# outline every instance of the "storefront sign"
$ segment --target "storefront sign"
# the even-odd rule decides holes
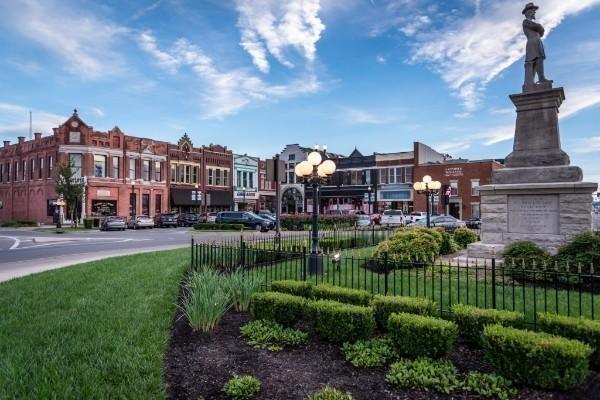
[[[111,194],[110,190],[106,190],[98,189],[97,192],[97,196],[100,197],[110,197],[111,195]]]
[[[117,210],[117,202],[109,200],[104,201],[96,200],[92,200],[92,214],[99,216],[112,216],[117,215],[116,208]]]
[[[246,201],[247,200],[251,199],[253,200],[258,198],[258,193],[256,192],[245,192],[245,196],[243,191],[236,191],[235,194],[235,200],[238,201],[243,201],[245,197]]]
[[[445,174],[443,174],[447,177],[458,177],[463,176],[463,168],[461,167],[451,167],[445,169]]]

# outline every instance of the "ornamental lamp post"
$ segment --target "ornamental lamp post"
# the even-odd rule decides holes
[[[303,161],[296,165],[295,170],[295,174],[306,184],[310,184],[312,188],[312,247],[309,259],[309,273],[314,274],[322,270],[322,259],[320,255],[318,228],[318,216],[317,191],[320,186],[327,181],[330,176],[336,171],[336,165],[332,160],[328,159],[323,161],[321,154],[318,150],[318,146],[315,146],[315,150],[308,155],[307,160]],[[327,147],[323,146],[325,152]]]
[[[243,203],[242,201],[243,206],[243,210],[241,211],[245,211],[247,209],[246,204],[246,187],[242,187],[243,199]]]
[[[133,197],[132,196],[133,201],[131,207],[132,205],[132,218],[135,218],[136,216],[137,200],[137,196],[135,192],[135,181],[132,181],[131,188],[132,193]]]
[[[430,209],[430,195],[433,203],[433,195],[441,189],[441,183],[438,181],[433,181],[430,175],[425,175],[422,181],[414,183],[413,188],[417,193],[426,195],[426,208],[427,212],[426,219],[427,227],[430,228],[430,213],[434,210]]]
[[[195,187],[195,192],[194,196],[196,204],[197,213],[200,214],[200,198],[198,188],[199,190],[199,186],[196,182]]]
[[[370,217],[371,215],[371,194],[373,190],[371,185],[369,185],[367,190],[368,196],[368,213]]]

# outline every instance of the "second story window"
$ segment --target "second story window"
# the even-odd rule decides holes
[[[451,181],[450,184],[451,193],[451,197],[456,197],[459,195],[458,186],[458,182],[456,181]]]
[[[53,156],[51,155],[49,156],[48,157],[48,165],[47,172],[48,170],[47,176],[48,178],[52,178],[53,168]]]
[[[136,160],[134,159],[129,159],[129,179],[133,179],[132,180],[136,179],[137,172],[136,171]]]
[[[160,182],[162,179],[162,173],[161,162],[157,161],[156,161],[154,165],[154,180],[158,182]]]
[[[229,186],[229,171],[227,170],[223,170],[223,186]]]
[[[479,189],[480,181],[478,180],[472,180],[471,183],[471,195],[474,196],[479,196],[479,192],[478,187]]]
[[[380,184],[386,184],[388,183],[387,178],[387,169],[383,168],[385,169],[380,169],[379,172]]]
[[[26,168],[27,170],[27,164],[26,160],[22,160],[22,173],[21,180],[24,181],[27,179]]]
[[[82,177],[82,156],[81,154],[77,154],[71,153],[73,154],[69,154],[69,160],[73,169],[73,176],[78,178]]]
[[[20,162],[16,161],[14,163],[13,174],[14,172],[13,181],[18,181],[19,177],[19,163]]]
[[[176,164],[170,164],[170,181],[174,183],[175,182],[177,181],[177,168]]]
[[[216,169],[215,172],[215,185],[217,186],[221,186],[221,171],[220,169]]]
[[[116,156],[113,156],[112,159],[112,178],[117,179],[119,178],[120,164],[120,158]]]
[[[142,161],[143,165],[143,171],[142,169],[143,174],[142,176],[144,181],[149,181],[150,179],[150,161],[148,160],[144,160]]]
[[[35,179],[35,160],[33,157],[30,161],[30,174],[29,179],[31,180]]]
[[[106,156],[102,155],[94,155],[94,176],[97,177],[106,177]]]
[[[212,169],[208,169],[207,184],[211,186],[214,185],[213,174],[214,174],[214,170]]]
[[[38,179],[42,179],[44,175],[43,176],[44,162],[44,157],[40,157],[38,160]]]

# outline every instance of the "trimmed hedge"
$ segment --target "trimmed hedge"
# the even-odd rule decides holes
[[[355,226],[358,218],[356,215],[319,215],[319,228],[321,229],[350,228]],[[281,215],[280,220],[281,228],[285,230],[298,231],[309,230],[312,222],[312,216],[308,214],[297,214],[293,215]]]
[[[600,369],[600,321],[592,320],[580,317],[571,317],[547,313],[538,313],[537,318],[538,328],[543,331],[549,333],[572,339],[578,340],[591,346],[594,351],[590,359],[593,366]]]
[[[0,222],[0,227],[35,227],[38,225],[37,222],[33,221],[25,220],[18,220],[16,221],[10,221]]]
[[[240,231],[244,229],[244,224],[228,224],[206,223],[197,223],[192,226],[196,230],[219,230],[236,231]]]
[[[590,346],[581,342],[560,337],[549,334],[506,327],[499,325],[489,325],[484,328],[483,337],[483,344],[486,359],[500,374],[518,383],[525,384],[545,389],[555,389],[568,390],[579,384],[583,383],[588,375],[589,357],[592,353]]]
[[[481,336],[486,325],[497,324],[504,326],[521,327],[525,320],[524,314],[518,312],[490,309],[484,309],[468,305],[456,304],[452,306],[453,319],[458,327],[460,335],[470,342],[478,345],[482,344]]]
[[[457,228],[452,235],[455,243],[462,248],[467,248],[468,244],[473,243],[478,241],[479,237],[474,231],[468,228]]]
[[[363,237],[358,236],[357,238],[351,237],[326,237],[319,240],[319,244],[322,249],[336,250],[343,249],[349,249],[363,246],[367,244],[367,240]]]
[[[436,358],[446,355],[451,349],[458,332],[457,326],[452,322],[437,318],[405,313],[394,313],[389,317],[388,324],[388,335],[400,356],[417,357],[422,356]]]
[[[600,269],[600,232],[586,232],[575,235],[571,242],[560,247],[555,258],[558,262],[561,269],[566,270],[567,262],[571,270],[577,270],[581,266],[582,273],[590,273],[590,266],[593,265],[596,272]]]
[[[93,229],[94,220],[89,218],[84,218],[83,223],[84,221],[84,228],[87,229]]]
[[[298,296],[294,296],[290,294],[273,292],[265,292],[261,293],[256,293],[252,295],[250,305],[250,311],[253,318],[257,320],[265,319],[277,322],[285,326],[292,326],[305,316],[305,312],[307,300]]]
[[[284,280],[272,282],[271,287],[272,291],[281,293],[285,293],[306,298],[311,298],[312,296],[313,284],[308,281]]]
[[[401,229],[386,240],[378,244],[374,257],[382,257],[386,252],[389,259],[395,261],[421,261],[430,260],[440,255],[441,246],[443,238],[440,233],[432,229],[412,228],[414,229]]]
[[[332,300],[343,303],[364,306],[368,306],[372,298],[372,294],[365,290],[353,289],[327,284],[320,284],[312,287],[312,295],[315,299]]]
[[[413,297],[375,295],[371,302],[371,305],[374,309],[376,322],[380,329],[386,329],[387,327],[389,316],[393,313],[408,313],[429,316],[433,316],[437,308],[436,303],[428,299]]]
[[[324,339],[334,342],[354,342],[362,339],[366,339],[372,334],[375,327],[375,321],[372,308],[342,303],[330,300],[318,300],[309,303],[309,317],[311,324],[317,335]]]

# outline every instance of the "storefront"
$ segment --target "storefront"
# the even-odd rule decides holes
[[[233,195],[231,191],[208,190],[205,196],[206,206],[206,210],[209,212],[227,211],[232,209],[233,199]]]
[[[257,191],[244,191],[236,190],[234,193],[235,210],[240,211],[257,211],[257,205],[259,196]]]
[[[401,210],[405,213],[413,212],[413,190],[411,184],[389,184],[387,185],[382,185],[379,191],[379,204],[381,210],[392,209],[397,210]]]
[[[200,212],[202,205],[202,193],[200,190],[183,188],[170,188],[171,212],[179,213]]]

